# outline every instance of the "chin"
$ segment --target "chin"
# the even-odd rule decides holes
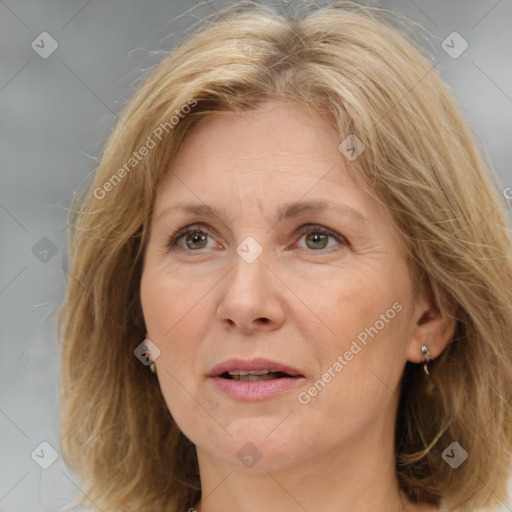
[[[196,446],[217,459],[223,460],[229,465],[241,469],[245,468],[255,471],[272,471],[288,469],[297,466],[297,455],[303,450],[304,444],[290,429],[290,424],[287,429],[283,424],[283,418],[269,417],[252,417],[241,418],[230,422],[225,429],[230,433],[228,435],[225,431],[217,438],[201,436]],[[208,445],[204,442],[208,439]]]

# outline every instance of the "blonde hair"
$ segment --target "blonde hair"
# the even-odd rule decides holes
[[[248,2],[238,2],[204,23],[156,67],[126,107],[104,150],[93,184],[75,199],[69,236],[69,278],[66,295],[57,319],[62,347],[62,399],[61,446],[68,465],[83,479],[84,493],[100,509],[129,511],[186,510],[198,502],[201,494],[195,448],[176,426],[164,402],[157,380],[133,355],[146,334],[139,293],[144,251],[156,189],[189,129],[206,116],[225,111],[240,112],[256,109],[266,99],[300,104],[332,121],[342,140],[352,134],[366,146],[361,156],[349,164],[354,175],[390,212],[410,256],[411,270],[417,285],[428,289],[441,314],[457,320],[456,336],[425,376],[421,365],[407,363],[403,376],[396,432],[396,468],[398,481],[411,500],[470,510],[491,506],[505,496],[512,451],[512,261],[503,201],[498,198],[498,180],[483,159],[464,120],[433,65],[390,14],[344,2],[323,8],[308,4],[284,11]],[[457,470],[442,460],[442,451],[456,441],[470,454]]]

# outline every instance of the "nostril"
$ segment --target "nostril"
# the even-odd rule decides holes
[[[265,324],[269,322],[269,319],[267,318],[265,318],[261,317],[263,318],[259,318],[258,317],[257,322],[264,324]]]

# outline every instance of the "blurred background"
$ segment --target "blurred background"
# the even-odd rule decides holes
[[[225,1],[144,0],[0,0],[0,113],[1,117],[0,180],[0,332],[1,336],[0,403],[0,512],[37,512],[61,510],[80,490],[80,482],[66,467],[60,455],[58,426],[59,404],[59,351],[54,328],[56,310],[63,298],[66,279],[66,214],[74,191],[90,180],[103,146],[125,102],[130,98],[148,70],[160,60],[159,51],[168,51],[178,45],[185,31],[197,20],[225,6]],[[478,141],[503,181],[503,190],[512,186],[511,151],[512,115],[512,68],[507,53],[512,50],[512,0],[386,0],[366,2],[402,13],[425,28],[427,46],[473,128]],[[503,497],[503,510],[512,511],[512,502]]]

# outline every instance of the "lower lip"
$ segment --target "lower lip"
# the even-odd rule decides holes
[[[230,379],[226,379],[221,377],[211,377],[214,383],[224,393],[233,398],[245,400],[261,400],[266,399],[288,390],[298,385],[304,379],[301,377],[285,377],[274,379],[258,381],[238,381]]]

